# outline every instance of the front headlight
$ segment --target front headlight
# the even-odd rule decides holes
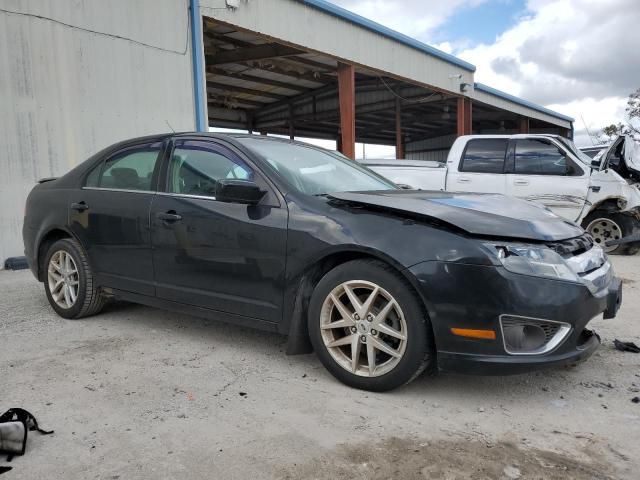
[[[580,282],[578,275],[573,271],[562,257],[554,251],[544,246],[511,244],[487,243],[486,245],[494,252],[499,260],[505,268],[511,272],[520,274],[578,282]]]

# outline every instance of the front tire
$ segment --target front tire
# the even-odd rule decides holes
[[[85,253],[81,246],[76,240],[66,238],[57,241],[50,247],[45,257],[45,274],[44,285],[47,298],[51,306],[61,317],[69,319],[77,319],[96,314],[102,309],[105,303],[105,298],[95,286],[94,278]]]
[[[428,367],[435,365],[435,351],[430,324],[421,302],[406,279],[385,263],[375,260],[354,260],[341,265],[328,272],[320,281],[312,294],[308,315],[308,325],[311,341],[321,362],[338,380],[354,388],[373,391],[388,391],[410,382]]]
[[[605,246],[605,242],[609,240],[617,240],[636,233],[639,229],[638,222],[634,217],[620,213],[610,212],[603,210],[596,210],[587,216],[582,223],[583,228],[593,237],[595,242],[603,248],[606,253],[610,254],[629,255],[633,255],[640,251],[640,242],[618,245],[609,247]]]

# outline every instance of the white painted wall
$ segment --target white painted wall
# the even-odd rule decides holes
[[[176,130],[191,130],[195,128],[188,8],[188,0],[0,0],[0,269],[6,257],[23,255],[21,232],[25,198],[38,178],[61,175],[100,149],[119,140],[142,135],[168,131],[167,121]],[[73,26],[100,32],[93,33],[44,19],[1,11],[7,10],[49,17]]]

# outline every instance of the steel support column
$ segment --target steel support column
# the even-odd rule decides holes
[[[340,113],[340,138],[341,136],[340,149],[341,153],[350,158],[355,160],[355,69],[353,65],[339,63],[337,72],[338,74],[338,82]]]
[[[459,97],[457,103],[457,136],[468,135],[472,134],[472,103],[470,98],[466,97]]]
[[[402,112],[400,99],[396,97],[395,112],[396,140],[396,159],[404,159],[404,147],[402,135],[402,123],[401,116]]]
[[[189,8],[191,32],[191,42],[192,64],[194,95],[195,122],[197,131],[208,131],[208,121],[206,113],[206,103],[207,99],[205,83],[204,60],[202,26],[202,19],[200,13],[200,9],[199,0],[190,0]]]
[[[530,132],[530,122],[528,117],[521,117],[520,120],[520,124],[519,133],[524,134],[529,134]]]

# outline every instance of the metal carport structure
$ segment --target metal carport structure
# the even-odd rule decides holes
[[[355,154],[355,142],[396,145],[396,156],[420,158],[421,152],[443,150],[458,135],[474,133],[511,132],[550,132],[571,136],[573,119],[474,82],[475,67],[469,63],[322,0],[227,1],[223,9],[218,0],[201,0],[199,7],[202,17],[202,45],[204,70],[201,87],[209,126],[245,129],[254,132],[329,139],[336,140],[339,151],[352,158]]]

